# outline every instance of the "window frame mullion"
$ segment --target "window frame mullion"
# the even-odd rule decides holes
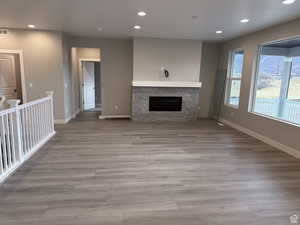
[[[237,49],[239,50],[230,51],[229,54],[228,66],[228,70],[226,78],[226,82],[225,97],[225,102],[224,100],[225,105],[232,107],[237,108],[239,107],[239,103],[238,105],[232,104],[230,104],[230,95],[232,87],[232,81],[236,80],[241,82],[242,80],[242,73],[240,77],[233,77],[233,69],[234,71],[233,65],[235,58],[235,54],[240,51],[242,51],[243,53],[243,58],[244,56],[244,51],[245,50]],[[244,68],[244,58],[243,59],[243,65],[242,65]],[[240,96],[240,93],[239,94]]]
[[[278,116],[280,119],[283,115],[285,103],[287,99],[287,96],[289,87],[289,83],[291,75],[292,63],[291,57],[286,57],[285,60],[285,64],[282,79],[282,83],[280,92],[278,110]]]

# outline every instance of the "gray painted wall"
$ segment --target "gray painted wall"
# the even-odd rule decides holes
[[[300,127],[288,124],[254,114],[248,112],[251,93],[257,55],[258,45],[272,41],[290,38],[296,36],[300,36],[300,20],[296,20],[294,21],[280,25],[261,31],[242,37],[226,42],[223,46],[221,60],[219,69],[223,71],[227,69],[228,52],[235,49],[243,49],[245,52],[245,57],[240,98],[240,105],[239,109],[230,108],[222,104],[221,117],[243,127],[258,133],[281,143],[282,144],[289,146],[300,151],[300,140],[299,142]]]
[[[201,65],[200,80],[202,83],[202,88],[200,89],[199,104],[199,110],[198,117],[201,118],[208,118],[212,116],[212,108],[214,93],[214,89],[217,72],[219,61],[221,46],[220,44],[216,43],[203,43],[202,48],[202,56]]]
[[[101,71],[102,93],[102,113],[104,116],[113,115],[131,115],[131,91],[133,60],[133,55],[132,40],[122,39],[94,39],[79,37],[71,37],[69,40],[69,44],[71,47],[94,48],[100,48],[101,54]],[[78,92],[73,94],[78,95]],[[77,68],[73,68],[73,70]]]
[[[73,97],[72,100],[72,113],[74,114],[78,112],[80,108],[80,92],[78,91],[80,87],[79,82],[79,75],[78,56],[78,49],[76,48],[71,48],[71,63],[72,81],[72,89],[71,93]]]
[[[54,97],[54,113],[55,119],[65,119],[64,104],[63,69],[62,40],[62,35],[60,32],[56,32],[21,30],[9,29],[9,34],[1,36],[0,43],[0,49],[13,50],[19,50],[23,51],[26,84],[27,102],[41,97],[45,97],[45,91],[51,90],[55,92]],[[30,87],[29,83],[32,83],[32,87]]]
[[[153,81],[166,80],[161,68],[165,68],[170,72],[170,76],[167,80],[173,81],[192,81],[199,82],[202,41],[168,39],[146,38],[135,38],[134,41],[133,55],[134,57],[133,62],[134,66],[133,73],[133,80],[138,81]]]
[[[81,59],[101,59],[101,52],[99,48],[78,48],[78,58]]]
[[[64,82],[63,80],[64,90],[64,107],[65,119],[67,119],[71,118],[72,114],[73,104],[72,98],[73,98],[72,92],[73,80],[71,70],[71,51],[68,42],[68,38],[67,36],[63,34],[62,37],[62,45],[63,65],[63,76]]]

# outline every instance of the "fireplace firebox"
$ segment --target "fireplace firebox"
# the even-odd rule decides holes
[[[178,97],[158,96],[150,96],[149,99],[149,111],[152,112],[181,112],[182,110],[182,97]]]

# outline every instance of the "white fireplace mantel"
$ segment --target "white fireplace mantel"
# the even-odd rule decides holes
[[[190,82],[172,81],[133,81],[132,84],[133,87],[172,87],[177,88],[175,87],[192,88],[200,88],[202,87],[202,83],[200,82]]]

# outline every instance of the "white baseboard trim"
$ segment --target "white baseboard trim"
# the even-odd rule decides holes
[[[9,176],[10,176],[20,167],[30,158],[39,150],[55,135],[55,131],[49,135],[41,141],[38,145],[34,147],[30,153],[28,154],[20,161],[13,167],[9,169],[5,176],[0,178],[0,184],[4,183]]]
[[[76,118],[76,117],[81,111],[80,107],[79,110],[78,108],[72,116],[72,119]]]
[[[300,159],[300,151],[280,143],[270,138],[253,131],[236,124],[229,121],[223,118],[219,118],[219,121],[233,128],[251,136],[269,145],[286,153]]]
[[[73,120],[73,116],[68,117],[65,121],[65,124],[69,123],[72,118]]]
[[[66,120],[58,119],[60,120],[55,120],[54,123],[58,125],[61,124],[65,124],[68,122]]]
[[[76,116],[80,113],[80,109],[77,109],[75,113],[64,120],[60,119],[59,120],[55,120],[55,124],[67,124],[71,120],[75,118],[76,118]]]
[[[103,120],[108,119],[131,119],[131,116],[129,115],[107,115],[103,116],[105,115],[101,115],[100,114],[99,119]]]

